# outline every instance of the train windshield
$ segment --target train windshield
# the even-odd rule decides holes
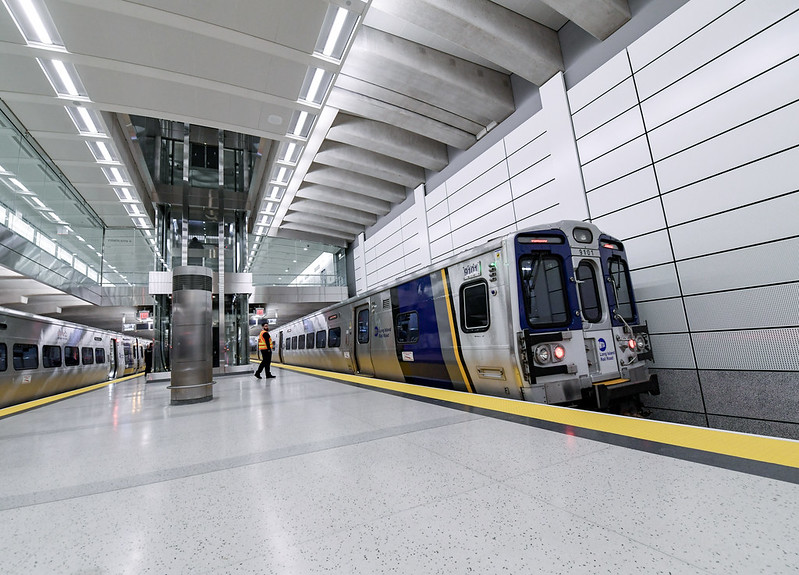
[[[616,301],[616,311],[625,320],[629,322],[635,321],[635,314],[631,284],[629,280],[629,272],[627,264],[623,259],[617,256],[614,256],[608,259],[608,269],[610,281],[613,288]]]
[[[546,252],[540,252],[522,256],[519,260],[519,269],[525,310],[528,324],[533,328],[567,325],[571,319],[568,311],[567,298],[562,262],[560,258]]]

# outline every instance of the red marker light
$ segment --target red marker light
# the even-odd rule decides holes
[[[565,350],[561,345],[560,347],[559,345],[554,347],[553,352],[554,358],[559,361],[563,359],[565,355]]]
[[[633,339],[629,339],[627,343],[628,343],[628,347],[632,350],[634,350],[636,347],[636,341]]]

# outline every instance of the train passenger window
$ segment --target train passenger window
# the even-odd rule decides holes
[[[7,371],[7,347],[5,343],[0,343],[0,371]]]
[[[479,281],[468,284],[464,284],[460,289],[461,311],[461,327],[464,332],[475,332],[488,330],[490,323],[490,318],[488,294],[488,284],[484,281]]]
[[[600,321],[602,316],[601,302],[594,268],[589,261],[582,261],[578,266],[576,270],[576,274],[578,282],[578,291],[580,296],[583,319],[588,322],[592,323],[596,323]]]
[[[359,344],[365,344],[369,342],[369,309],[366,308],[359,311],[357,316],[358,332],[357,340]]]
[[[325,348],[326,346],[326,332],[324,330],[316,332],[316,348]]]
[[[47,345],[43,345],[42,350],[42,365],[46,368],[51,368],[60,367],[62,364],[62,354],[60,346]]]
[[[89,365],[94,363],[94,353],[93,348],[89,347],[84,347],[81,349],[82,355],[82,363],[85,365]]]
[[[299,335],[301,336],[297,336],[298,349],[302,350],[305,349],[305,345],[306,341],[305,335]]]
[[[292,349],[294,350],[298,349],[297,342],[297,336],[293,336],[291,339],[292,343]]]
[[[616,310],[626,321],[631,322],[635,321],[635,312],[633,306],[633,298],[631,284],[629,280],[629,272],[627,264],[624,260],[619,257],[615,256],[608,259],[608,263],[611,288],[612,288],[615,295],[616,305]]]
[[[416,311],[401,313],[397,315],[396,338],[396,343],[416,343],[419,339],[419,332],[418,315]]]
[[[74,366],[79,365],[79,348],[74,346],[64,346],[64,364],[67,366]]]
[[[531,327],[538,328],[568,325],[571,319],[567,303],[567,296],[561,259],[547,252],[540,252],[522,256],[519,260],[519,272],[527,321]]]
[[[102,364],[106,362],[105,357],[105,350],[101,348],[95,348],[95,363]]]
[[[13,364],[15,370],[37,369],[39,365],[38,358],[38,346],[34,344],[13,344]]]
[[[341,341],[341,327],[336,327],[334,328],[330,328],[328,332],[328,347],[340,347]]]
[[[307,349],[313,349],[314,347],[315,340],[314,333],[310,333],[306,334],[306,345]]]

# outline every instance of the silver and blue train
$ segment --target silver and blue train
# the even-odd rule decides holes
[[[106,331],[46,317],[0,308],[0,408],[11,406],[145,371],[144,351],[148,341],[144,339]]]
[[[280,327],[275,335],[278,360],[283,363],[374,377],[402,382],[543,403],[629,410],[642,393],[659,394],[657,375],[650,373],[645,360],[653,358],[647,325],[640,321],[623,244],[591,224],[577,221],[563,221],[556,224],[537,226],[496,239],[384,287],[329,307]]]

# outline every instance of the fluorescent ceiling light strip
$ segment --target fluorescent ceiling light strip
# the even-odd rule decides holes
[[[84,122],[88,130],[87,131],[91,133],[99,134],[100,132],[93,120],[87,109],[82,107],[77,108],[79,114]]]
[[[299,113],[298,120],[293,133],[298,136],[302,136],[304,128],[309,116],[310,115],[304,110]]]
[[[43,44],[54,44],[54,43],[47,30],[43,20],[33,4],[30,0],[22,0],[20,4],[29,23],[30,23],[38,37],[37,41]]]
[[[9,181],[16,185],[18,188],[24,192],[31,193],[33,193],[23,185],[20,181],[15,178],[9,178]]]
[[[316,68],[314,73],[305,99],[311,102],[317,102],[316,97],[320,87],[323,78],[325,73],[321,68]]]
[[[61,60],[52,60],[53,65],[69,95],[74,96],[78,96],[80,95],[72,77]]]
[[[323,55],[330,57],[338,41],[342,31],[344,23],[348,14],[348,11],[339,7],[330,31],[327,41],[323,50]]]

